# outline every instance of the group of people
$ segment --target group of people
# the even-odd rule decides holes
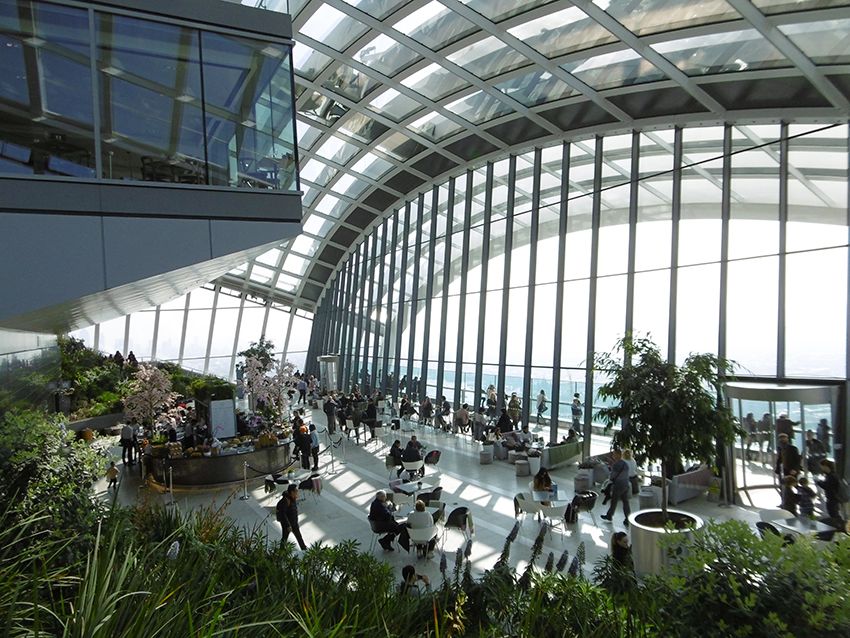
[[[425,502],[420,499],[415,502],[414,509],[407,517],[406,522],[402,523],[398,522],[395,517],[395,505],[389,500],[386,491],[379,490],[370,506],[368,518],[376,532],[384,535],[377,541],[385,551],[390,552],[394,551],[393,545],[398,535],[398,544],[406,551],[410,551],[410,542],[409,529],[428,529],[433,528],[435,523],[433,515],[427,511]],[[430,558],[433,553],[437,538],[436,533],[424,546],[423,554]]]

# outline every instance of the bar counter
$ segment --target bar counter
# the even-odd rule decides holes
[[[278,472],[287,466],[290,460],[290,445],[285,443],[276,446],[256,449],[252,451],[208,456],[184,458],[153,458],[151,470],[156,481],[168,485],[169,467],[172,471],[172,478],[174,486],[197,486],[229,483],[243,480],[245,469],[243,464],[248,463],[247,476],[249,480],[256,479],[273,472]]]

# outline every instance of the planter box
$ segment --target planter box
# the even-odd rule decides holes
[[[633,513],[629,516],[632,551],[636,575],[640,576],[651,574],[658,574],[672,562],[681,551],[687,551],[685,547],[694,530],[702,528],[705,524],[701,518],[693,514],[675,509],[668,509],[668,514],[690,517],[694,522],[694,526],[690,528],[670,531],[663,527],[652,527],[641,523],[636,520],[646,513],[660,513],[661,509],[650,509]],[[681,540],[680,547],[675,550],[675,554],[671,555],[672,548],[662,547],[660,540],[675,534],[677,540]]]

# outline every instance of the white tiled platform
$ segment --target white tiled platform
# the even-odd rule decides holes
[[[530,477],[515,477],[515,466],[503,461],[481,466],[478,461],[479,445],[465,436],[456,436],[418,427],[414,433],[428,448],[441,450],[442,456],[438,466],[425,466],[428,480],[439,477],[448,513],[455,506],[466,505],[471,509],[474,525],[472,558],[474,570],[479,574],[493,566],[514,523],[513,496],[520,491],[527,491]],[[387,446],[383,443],[372,442],[364,447],[349,443],[320,457],[323,491],[317,499],[308,493],[299,506],[302,535],[307,543],[334,544],[343,539],[356,539],[364,551],[370,547],[371,533],[366,516],[377,489],[387,489],[388,475],[384,462]],[[227,513],[238,523],[250,529],[263,525],[270,539],[279,539],[281,532],[274,516],[274,507],[281,494],[280,487],[275,493],[265,494],[262,479],[248,484],[248,500],[241,500],[243,484],[218,489],[175,490],[176,507],[183,510],[202,505],[227,503]],[[587,569],[607,551],[612,531],[624,529],[622,512],[618,510],[612,525],[599,518],[606,510],[598,503],[593,515],[583,510],[576,525],[551,530],[539,562],[543,566],[550,551],[558,558],[565,549],[573,556],[580,542],[585,544]],[[753,523],[759,518],[756,507],[727,506],[709,502],[702,497],[688,501],[681,507],[708,520],[738,519]],[[415,563],[420,572],[439,578],[439,551],[432,560],[416,560],[415,552],[386,552],[378,546],[375,555],[400,570],[404,564]],[[539,527],[534,519],[526,516],[519,536],[512,546],[511,563],[524,568]],[[139,490],[138,465],[124,471],[118,497],[122,504],[132,504],[143,490]],[[550,472],[554,481],[570,495],[577,467],[573,465]],[[460,531],[450,530],[444,547],[451,570],[455,552],[464,542]],[[757,506],[774,508],[779,500],[774,490],[753,491]],[[314,410],[315,423],[321,431],[324,427],[324,413]],[[410,433],[396,433],[394,437],[406,442]],[[106,499],[105,480],[96,486]],[[771,472],[754,462],[754,472]],[[170,494],[150,496],[169,502]],[[639,506],[635,496],[631,502],[633,511]],[[328,442],[323,434],[322,448]]]

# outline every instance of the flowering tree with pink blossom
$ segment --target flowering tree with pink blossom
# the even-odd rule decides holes
[[[289,392],[293,387],[295,367],[291,362],[285,361],[281,363],[272,362],[265,364],[260,358],[249,356],[245,358],[243,382],[246,388],[251,394],[255,401],[262,402],[269,417],[277,424],[281,424],[290,404]]]
[[[172,391],[171,378],[166,372],[152,365],[143,363],[124,386],[123,397],[126,418],[138,420],[142,424],[151,425],[160,413],[169,410],[178,395]]]

